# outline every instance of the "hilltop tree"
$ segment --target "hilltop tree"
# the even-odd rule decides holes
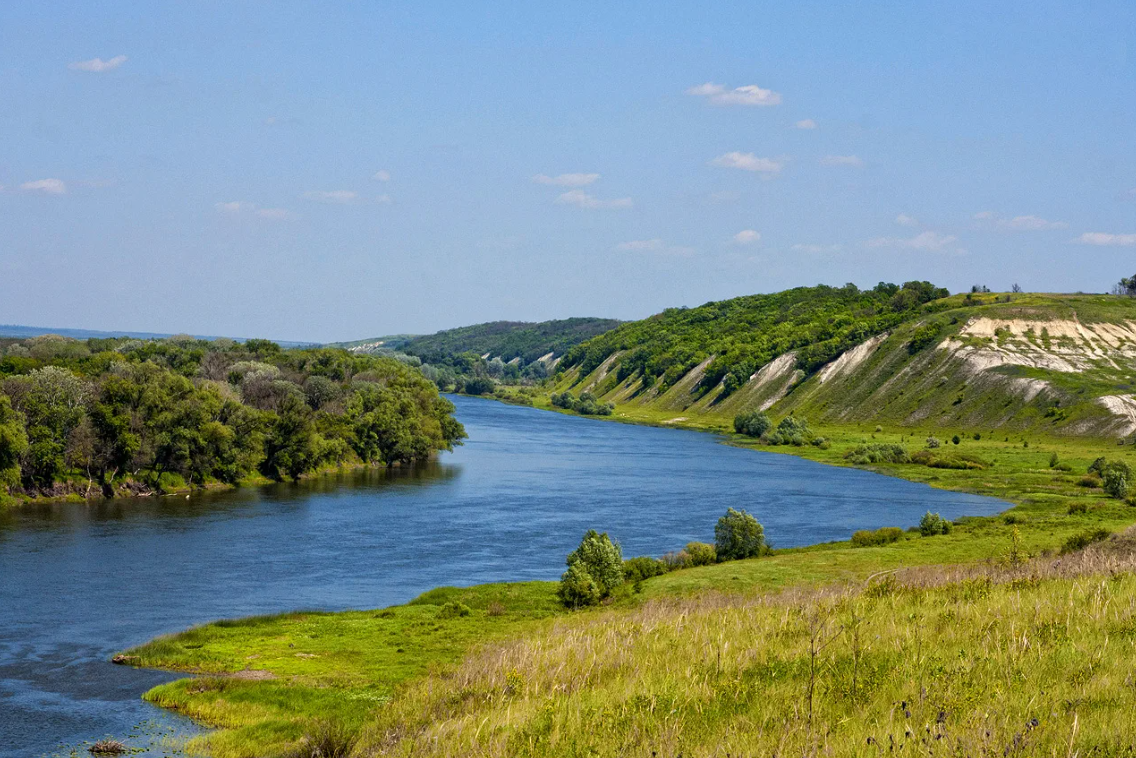
[[[743,510],[739,511],[729,507],[726,514],[719,519],[715,527],[715,547],[718,560],[734,560],[759,556],[765,547],[763,526],[752,515]]]
[[[1122,295],[1126,295],[1130,297],[1136,297],[1136,273],[1131,277],[1122,278],[1114,288],[1112,293]]]
[[[558,595],[565,604],[573,607],[591,604],[608,596],[624,580],[622,554],[619,545],[611,540],[607,533],[599,533],[590,529],[584,536],[580,544],[567,558],[568,571],[562,576]]]

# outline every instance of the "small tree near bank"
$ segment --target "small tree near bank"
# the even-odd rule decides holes
[[[571,607],[579,607],[594,604],[609,596],[614,588],[622,584],[624,579],[622,554],[619,545],[611,540],[607,534],[589,530],[584,536],[579,546],[567,558],[568,570],[562,576],[558,594],[564,604]]]
[[[752,411],[737,415],[734,420],[734,428],[737,433],[752,437],[761,437],[767,433],[772,427],[772,422],[766,414],[759,411]]]
[[[719,519],[715,527],[715,547],[718,560],[723,561],[747,558],[759,556],[765,548],[764,531],[762,526],[755,517],[743,510],[739,511],[729,507],[727,513]]]

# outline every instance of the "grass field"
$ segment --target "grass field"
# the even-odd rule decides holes
[[[970,754],[1014,743],[1013,715],[1026,712],[1029,701],[1045,705],[1046,729],[1029,731],[1029,750],[1039,750],[1072,727],[1064,715],[1055,724],[1053,694],[1028,678],[1020,683],[1021,699],[1005,697],[1017,673],[995,687],[957,684],[963,670],[997,678],[1011,656],[1009,634],[1045,608],[1072,623],[1098,586],[1107,586],[1115,610],[1136,604],[1136,582],[1101,578],[1109,557],[1067,575],[1051,558],[1075,535],[1122,531],[1136,521],[1136,508],[1080,484],[1089,463],[1101,455],[1135,464],[1133,449],[1100,441],[1012,436],[973,431],[943,446],[989,462],[982,470],[935,469],[908,463],[871,469],[939,487],[1005,498],[1013,507],[997,517],[962,519],[949,536],[921,537],[915,531],[884,547],[855,548],[844,542],[776,552],[773,556],[677,571],[622,589],[608,608],[568,613],[557,603],[553,582],[437,589],[404,606],[366,612],[290,614],[211,624],[128,651],[132,664],[191,672],[198,676],[152,689],[146,699],[222,728],[190,746],[218,757],[279,755],[320,738],[342,744],[357,740],[360,754],[585,755],[644,754],[724,755],[771,745],[774,733],[787,735],[778,752],[872,754],[835,750],[846,738],[886,740],[935,712],[936,743]],[[823,617],[824,636],[839,633],[825,653],[823,668],[831,673],[847,666],[848,620],[858,616],[875,652],[864,663],[879,680],[869,693],[813,677],[815,718],[801,721],[802,650],[808,626]],[[849,427],[820,428],[832,447],[770,448],[844,466],[845,453],[860,444],[893,442],[918,450],[928,434],[917,430]],[[960,564],[985,575],[990,589],[973,598],[947,586],[864,595],[864,581],[900,570],[908,583],[944,584]],[[1075,672],[1101,665],[1067,650],[1053,652],[1053,675],[1081,682],[1066,699],[1081,699],[1098,677]],[[1072,636],[1074,650],[1097,650],[1107,637],[1117,652],[1132,646],[1095,621]],[[707,681],[704,668],[682,669],[712,646],[739,654]],[[903,689],[933,661],[948,689],[932,697]],[[555,661],[552,651],[570,643],[595,655],[594,674],[583,674],[577,652]],[[1119,714],[1131,703],[1131,689],[1107,702],[1108,724],[1129,726]],[[1028,588],[998,568],[1034,556]],[[1078,720],[1079,739],[1096,744],[1102,732]],[[614,420],[661,425],[671,418],[615,416]],[[906,700],[913,715],[897,721],[894,699]],[[962,625],[943,622],[946,596]],[[992,615],[1000,621],[997,630],[972,621]],[[608,670],[603,658],[639,661]],[[1001,657],[982,657],[992,638]],[[669,424],[712,430],[714,422]],[[755,446],[750,440],[731,436],[731,444]],[[952,714],[940,724],[936,708]],[[1121,675],[1110,667],[1105,682]],[[675,660],[660,668],[659,656]]]

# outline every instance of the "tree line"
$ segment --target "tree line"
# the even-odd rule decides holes
[[[409,463],[422,460],[441,450],[450,450],[467,435],[452,413],[454,408],[416,368],[389,357],[357,355],[338,349],[284,349],[270,341],[197,340],[186,336],[163,340],[105,339],[75,340],[49,335],[26,340],[0,342],[0,496],[26,496],[164,489],[220,482],[233,485],[257,473],[275,480],[294,479],[329,465]]]

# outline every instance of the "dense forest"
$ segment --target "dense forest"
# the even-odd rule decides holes
[[[0,497],[154,491],[219,482],[233,484],[257,474],[274,479],[295,478],[330,465],[410,463],[451,448],[466,436],[461,424],[452,416],[453,406],[418,369],[389,357],[355,354],[335,348],[285,350],[270,341],[197,340],[187,336],[148,341],[126,338],[77,340],[50,335],[24,340],[0,340]]]
[[[354,352],[393,356],[420,367],[423,373],[442,389],[479,395],[491,393],[499,385],[529,385],[539,383],[550,374],[555,360],[575,345],[619,326],[619,320],[581,317],[535,323],[499,321],[442,331],[432,335],[390,337],[336,344]]]
[[[690,308],[673,308],[641,321],[627,323],[568,350],[558,368],[579,367],[580,376],[587,375],[616,352],[624,352],[618,366],[618,379],[640,376],[646,388],[661,379],[664,390],[712,355],[716,356],[701,378],[700,387],[707,391],[722,382],[726,395],[745,384],[756,370],[778,356],[795,349],[799,367],[810,373],[874,334],[878,334],[903,321],[930,302],[948,296],[948,291],[923,281],[900,285],[881,283],[871,290],[861,290],[851,283],[839,288],[822,285],[797,288],[777,293],[741,297]]]

